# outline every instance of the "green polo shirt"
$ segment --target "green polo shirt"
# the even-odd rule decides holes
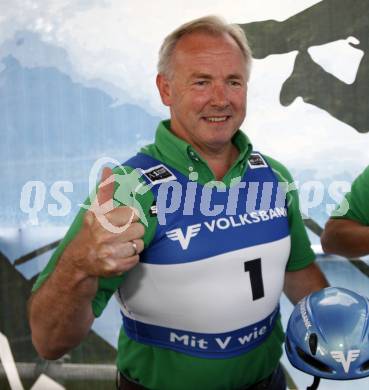
[[[350,219],[362,224],[369,226],[369,165],[354,181],[351,187],[351,191],[346,194],[343,200],[337,209],[333,212],[331,217],[339,219],[339,218]]]
[[[149,389],[166,390],[183,390],[194,389],[205,390],[236,389],[256,383],[269,375],[275,368],[281,356],[284,336],[280,320],[278,320],[274,330],[262,344],[246,354],[226,359],[207,359],[187,355],[167,349],[139,343],[127,337],[122,327],[119,338],[117,364],[120,371]],[[170,121],[164,121],[159,124],[156,134],[155,143],[142,148],[141,152],[156,159],[188,176],[196,171],[198,175],[197,181],[201,184],[216,180],[206,161],[197,153],[192,146],[175,136],[170,130]],[[302,269],[314,261],[314,254],[311,250],[299,209],[297,190],[291,190],[288,194],[288,216],[291,239],[291,250],[286,270],[291,271]],[[245,134],[238,130],[232,140],[240,154],[222,180],[226,186],[230,186],[233,179],[242,177],[248,166],[247,162],[253,147]],[[97,317],[101,314],[111,296],[124,281],[124,276],[99,279],[99,290],[92,303],[93,311]],[[53,270],[63,250],[75,236],[81,227],[85,209],[81,209],[74,222],[45,269],[40,275],[34,286],[35,291]],[[153,202],[153,194],[148,191],[142,194],[136,193],[134,197],[141,207],[147,223],[144,239],[145,247],[149,245],[154,236],[157,223],[156,217],[149,214],[149,209]],[[292,183],[293,181],[287,169],[281,164],[269,157],[264,156],[280,181]],[[132,168],[124,165],[124,169],[117,167],[114,172],[127,175],[132,172]],[[126,184],[122,187],[136,188],[137,186]],[[124,204],[132,205],[128,196]]]

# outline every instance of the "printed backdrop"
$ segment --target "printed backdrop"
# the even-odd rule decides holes
[[[322,226],[354,178],[368,165],[369,129],[369,65],[367,52],[369,45],[369,0],[238,0],[227,3],[220,1],[154,1],[85,0],[71,1],[14,0],[0,2],[0,165],[2,178],[0,232],[0,330],[9,338],[16,361],[33,362],[37,357],[30,343],[25,306],[33,280],[49,258],[55,242],[61,238],[89,191],[88,180],[91,167],[98,158],[105,156],[123,161],[143,145],[152,141],[158,120],[168,117],[168,110],[162,106],[155,85],[157,53],[164,36],[185,21],[208,14],[219,14],[230,22],[240,24],[248,36],[254,59],[248,94],[248,113],[242,128],[252,140],[255,148],[285,163],[293,173],[300,191],[302,212]],[[94,329],[85,343],[67,358],[72,362],[114,362],[115,348],[120,321],[117,305],[112,301],[103,317],[95,322]],[[332,284],[343,285],[368,295],[368,279],[346,261],[335,258],[325,259],[321,256],[318,236],[309,232],[322,265]],[[296,382],[303,386],[311,382],[311,378],[293,369],[284,358],[284,363]],[[324,381],[322,387],[344,389],[347,384]],[[282,307],[286,320],[292,307],[283,297]],[[357,381],[358,388],[367,388],[369,380]]]

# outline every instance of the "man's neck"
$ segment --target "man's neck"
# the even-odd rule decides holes
[[[214,174],[216,180],[220,180],[224,177],[239,155],[239,151],[236,146],[232,142],[221,150],[201,150],[195,147],[203,159],[206,160],[207,164]]]

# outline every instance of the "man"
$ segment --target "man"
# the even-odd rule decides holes
[[[328,253],[333,253],[350,258],[355,257],[364,256],[369,254],[369,165],[354,181],[352,185],[351,190],[345,197],[342,203],[338,209],[334,211],[331,217],[328,221],[321,237],[322,246],[324,251]]]
[[[286,169],[274,160],[253,152],[249,140],[239,129],[245,117],[247,86],[251,62],[251,53],[242,30],[215,17],[206,17],[184,24],[166,38],[160,51],[157,84],[163,103],[170,108],[170,120],[159,124],[154,144],[142,149],[140,153],[115,170],[115,181],[123,169],[127,179],[136,167],[145,174],[139,179],[151,189],[136,196],[144,215],[140,222],[131,208],[122,206],[111,209],[114,187],[109,169],[105,169],[92,211],[82,211],[36,284],[30,306],[30,319],[34,343],[39,353],[48,358],[57,358],[78,344],[87,333],[95,317],[99,316],[114,291],[120,302],[124,321],[119,340],[118,363],[123,389],[206,389],[285,388],[284,378],[279,366],[283,336],[278,310],[278,302],[284,284],[286,293],[295,302],[310,292],[326,286],[325,278],[313,263],[314,258],[301,219],[296,191],[288,193],[288,211],[285,200],[279,208],[276,189],[279,182],[293,181]],[[133,219],[129,227],[119,234],[108,232],[99,222],[102,217],[117,228],[124,227]],[[269,188],[268,183],[273,185],[266,207],[261,206],[266,192],[259,193],[258,188]],[[98,207],[102,204],[111,206],[105,213]]]

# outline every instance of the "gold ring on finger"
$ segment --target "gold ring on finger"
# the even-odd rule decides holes
[[[131,244],[134,251],[133,256],[136,256],[138,254],[137,245],[135,242],[136,241],[131,240],[133,241],[130,241]]]

